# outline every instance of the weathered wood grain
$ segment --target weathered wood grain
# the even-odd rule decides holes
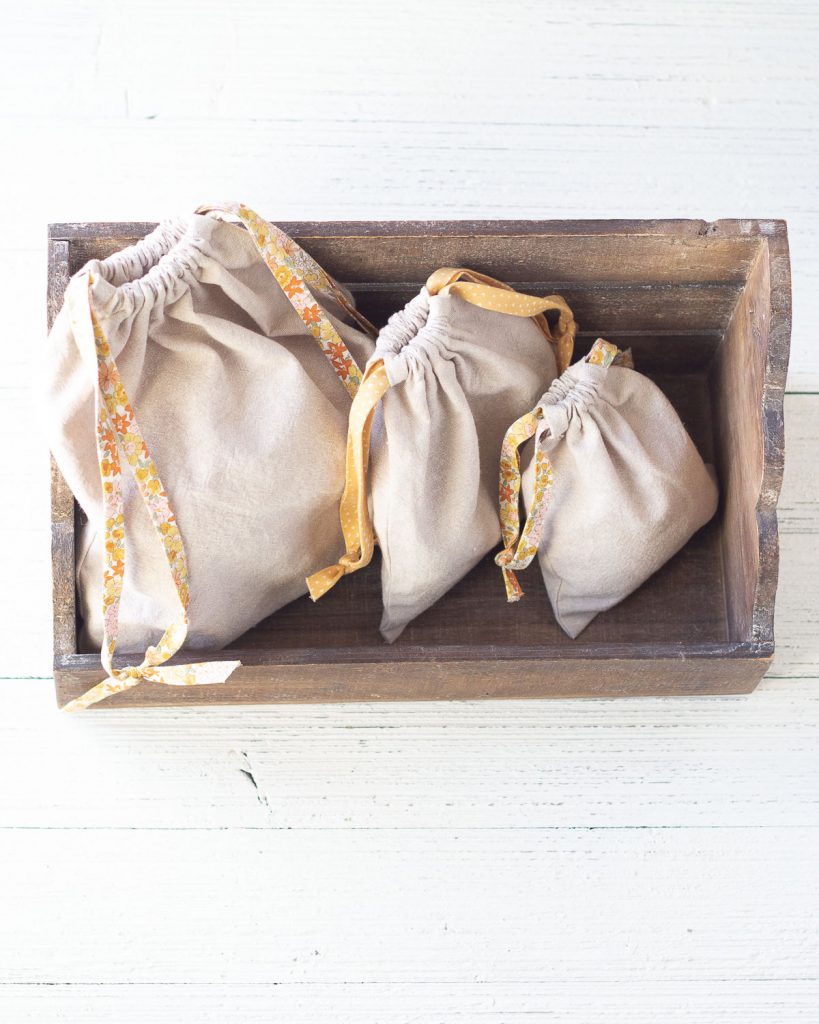
[[[303,599],[278,613],[231,646],[243,663],[226,686],[181,690],[141,686],[117,698],[122,704],[315,700],[624,695],[649,693],[744,692],[756,685],[774,652],[772,627],[777,558],[775,508],[781,471],[782,370],[787,365],[789,288],[786,228],[776,221],[664,222],[564,222],[551,233],[548,223],[493,224],[485,233],[481,222],[333,225],[326,238],[321,225],[288,225],[314,252],[318,249],[338,277],[354,286],[365,313],[381,323],[418,288],[432,269],[446,263],[465,264],[464,252],[494,276],[501,268],[535,291],[555,286],[540,275],[559,268],[584,331],[577,350],[587,346],[596,328],[628,343],[633,335],[638,356],[674,403],[704,457],[719,464],[724,484],[724,514],[697,535],[684,551],[633,596],[591,624],[580,643],[569,642],[553,621],[545,600],[503,606],[491,557],[414,624],[391,649],[378,642],[380,601],[377,565],[347,581],[317,607]],[[55,245],[68,245],[69,269],[122,248],[146,229],[145,225],[53,225],[50,234]],[[64,703],[101,678],[98,657],[65,649],[66,635],[55,642],[59,702]],[[65,545],[55,544],[55,630],[74,613],[73,570],[67,579]],[[775,294],[771,284],[770,239],[778,241]],[[606,266],[617,266],[623,278],[607,284],[598,279]],[[771,346],[768,329],[775,314],[782,320]],[[66,518],[56,491],[57,519]]]
[[[51,535],[53,644],[55,657],[65,657],[77,649],[75,570],[75,500],[55,462],[51,458]],[[50,330],[59,311],[69,279],[69,243],[63,240],[49,239],[47,298],[47,323]]]
[[[422,221],[396,222],[378,221],[279,222],[279,226],[306,247],[329,272],[340,275],[353,287],[377,281],[384,284],[419,283],[418,270],[434,258],[440,266],[462,265],[479,268],[490,264],[503,279],[519,288],[531,282],[531,268],[539,270],[536,281],[603,286],[608,283],[743,285],[759,251],[758,240],[727,228],[722,238],[705,221],[687,220],[657,221],[588,221],[583,226],[563,221],[508,220],[502,221]],[[105,258],[114,243],[119,247],[132,244],[157,225],[152,223],[51,224],[50,238],[71,241],[72,273],[90,259]],[[433,249],[425,241],[431,233],[437,238]]]
[[[771,225],[764,230],[766,242],[751,270],[714,361],[712,384],[718,462],[723,489],[724,527],[722,532],[727,617],[730,637],[772,638],[778,563],[778,540],[776,510],[785,459],[783,399],[790,327],[790,278],[785,225]],[[715,231],[725,230],[722,225],[715,225]]]

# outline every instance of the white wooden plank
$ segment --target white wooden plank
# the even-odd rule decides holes
[[[50,533],[49,460],[42,417],[44,413],[36,392],[37,367],[44,340],[45,322],[45,257],[44,252],[0,253],[0,295],[3,299],[3,329],[0,333],[0,435],[5,439],[2,458],[2,488],[4,499],[0,504],[0,662],[0,675],[45,676],[51,672]]]
[[[814,1020],[819,998],[819,982],[803,980],[739,982],[729,981],[601,981],[591,977],[576,981],[555,980],[519,983],[479,979],[469,982],[380,982],[227,984],[216,982],[209,984],[22,984],[0,993],[0,1005],[15,1024],[41,1024],[45,1021],[90,1024],[135,1024],[167,1020],[179,1024],[268,1024],[273,1019],[284,1019],[290,1024],[315,1024],[316,1020],[344,1024],[458,1024],[468,1020],[493,1024],[521,1020],[534,1024],[606,1024],[623,1019],[638,1024],[704,1024],[765,1024]]]
[[[176,830],[16,830],[3,836],[1,888],[14,925],[0,934],[0,961],[6,982],[143,983],[375,982],[456,983],[513,979],[518,983],[586,980],[819,981],[819,890],[815,878],[819,828],[589,829],[318,829],[188,832]]]
[[[819,435],[819,396],[789,395],[785,403],[786,454],[783,487],[777,513],[780,532],[780,573],[776,604],[775,627],[777,649],[770,677],[817,675],[819,661],[819,493],[819,473],[816,454]]]
[[[31,78],[31,90],[16,102],[4,91],[0,112],[71,116],[88,113],[163,116],[237,117],[237,111],[268,117],[274,112],[308,120],[333,110],[390,119],[435,117],[454,106],[488,122],[528,119],[544,90],[554,90],[560,102],[544,116],[577,124],[578,113],[595,123],[607,111],[619,121],[645,124],[658,119],[735,122],[745,117],[752,127],[773,104],[804,110],[811,102],[804,88],[816,81],[810,43],[819,26],[815,5],[805,0],[767,4],[762,0],[671,3],[640,0],[568,0],[558,8],[523,0],[499,9],[488,0],[461,0],[442,5],[413,0],[376,19],[365,0],[354,0],[341,8],[326,0],[312,4],[308,49],[285,45],[280,16],[261,0],[241,0],[227,20],[220,0],[124,0],[113,10],[101,0],[83,0],[68,7],[59,0],[47,0],[10,18],[7,30],[8,59],[4,72],[10,84]],[[139,23],[157,26],[154,32],[134,32]],[[185,62],[182,45],[201,59]],[[780,60],[772,63],[768,47],[775,47]]]
[[[17,780],[0,802],[0,828],[249,829],[469,829],[657,827],[819,826],[819,687],[815,680],[781,680],[748,697],[588,701],[413,704],[114,711],[68,718],[54,709],[50,682],[0,683],[4,706],[16,709],[0,723],[0,776]]]

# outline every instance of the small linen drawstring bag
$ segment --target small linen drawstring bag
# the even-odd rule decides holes
[[[100,646],[107,679],[67,706],[74,711],[144,680],[175,685],[222,682],[238,662],[175,666],[163,664],[187,641],[190,648],[220,648],[305,591],[304,574],[342,550],[337,511],[344,485],[347,418],[376,331],[353,309],[351,297],[290,238],[239,203],[202,207],[193,217],[165,222],[137,244],[104,260],[92,260],[69,282],[64,305],[50,333],[44,374],[51,447],[57,464],[89,520],[78,532],[77,579],[83,646]],[[113,668],[116,644],[126,653],[147,652],[141,665]],[[209,214],[217,212],[239,220],[239,225]]]
[[[308,579],[311,596],[317,600],[343,576],[370,563],[375,537],[381,547],[383,611],[381,633],[388,642],[395,641],[409,622],[432,605],[478,563],[500,541],[496,502],[497,457],[508,421],[530,405],[570,359],[576,327],[570,309],[560,296],[538,298],[518,293],[490,277],[469,270],[444,268],[431,276],[424,289],[383,327],[350,412],[346,485],[340,511],[347,553],[337,562]],[[559,315],[555,335],[543,314],[554,311]],[[372,435],[371,496],[368,492],[368,463]]]
[[[503,443],[500,477],[500,515],[504,548],[495,558],[503,571],[508,599],[515,602],[523,595],[514,570],[523,570],[537,556],[556,621],[573,639],[600,613],[622,601],[670,559],[717,512],[717,486],[670,402],[655,384],[634,369],[628,353],[599,338],[586,358],[574,364],[555,381],[533,409],[510,426]],[[534,436],[534,454],[520,481],[520,447]],[[522,532],[519,519],[519,496],[522,488],[527,517]]]

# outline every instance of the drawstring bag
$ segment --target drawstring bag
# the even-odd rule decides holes
[[[83,646],[100,646],[107,679],[68,706],[73,711],[145,680],[176,685],[222,682],[238,662],[165,666],[187,637],[190,648],[220,648],[305,591],[304,574],[342,551],[337,512],[344,485],[347,418],[376,331],[353,309],[351,297],[292,240],[242,205],[230,203],[200,208],[191,218],[167,221],[135,245],[101,261],[93,259],[69,282],[64,305],[49,336],[45,374],[50,443],[56,462],[89,520],[79,532],[76,570]],[[116,670],[112,662],[117,643],[125,653],[147,652],[141,664]],[[209,215],[216,211],[238,219],[240,225]]]
[[[370,563],[375,537],[381,547],[383,610],[381,633],[392,643],[411,620],[430,607],[479,562],[500,540],[496,501],[497,457],[508,421],[529,406],[569,360],[576,328],[571,311],[559,295],[542,299],[520,294],[493,279],[469,270],[442,269],[431,276],[425,288],[382,329],[350,413],[346,485],[340,508],[346,555],[308,580],[311,596],[316,600],[344,576]],[[559,315],[554,336],[544,314],[551,310]],[[372,435],[371,497],[367,487],[367,469]]]
[[[504,548],[495,559],[503,571],[509,601],[519,600],[523,593],[515,575],[537,556],[555,617],[562,629],[573,639],[599,614],[623,600],[662,566],[715,514],[718,498],[717,486],[670,402],[656,385],[633,369],[629,354],[598,338],[589,355],[556,379],[531,412],[518,419],[510,428],[503,442],[500,478],[500,514]],[[534,436],[534,454],[521,480],[527,517],[522,533],[519,526],[520,446]]]

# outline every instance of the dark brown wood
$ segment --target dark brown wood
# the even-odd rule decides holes
[[[181,688],[144,684],[110,698],[95,707],[214,704],[297,703],[334,703],[356,701],[390,701],[665,696],[750,693],[769,666],[770,657],[733,657],[721,646],[696,658],[677,652],[666,658],[635,658],[629,649],[617,655],[545,662],[541,659],[518,661],[495,660],[435,661],[420,663],[375,662],[364,664],[279,665],[274,668],[247,660],[224,685]],[[66,667],[57,672],[57,697],[60,707],[88,689],[87,673]]]
[[[534,568],[525,601],[511,607],[504,602],[498,571],[490,557],[388,647],[379,638],[380,596],[378,564],[349,578],[316,605],[299,599],[237,640],[229,649],[244,663],[225,686],[184,689],[142,685],[102,705],[563,696],[746,692],[755,686],[773,655],[773,612],[777,565],[776,505],[782,473],[782,401],[789,343],[790,291],[786,228],[778,221],[722,221],[578,222],[281,224],[355,291],[363,311],[381,323],[440,264],[472,265],[533,292],[561,290],[574,305],[580,321],[578,355],[600,334],[632,347],[640,369],[652,376],[673,402],[704,457],[718,466],[723,497],[720,515],[631,597],[593,622],[575,642],[556,626]],[[55,606],[55,672],[61,705],[102,676],[97,654],[77,652],[73,564],[74,504],[57,473],[53,490]],[[144,235],[153,224],[65,224],[52,226],[49,307],[57,309],[67,277],[88,259],[103,257]],[[195,656],[219,659],[218,651]]]
[[[624,337],[650,335],[709,333],[716,342],[721,332],[703,325],[727,325],[741,293],[741,287],[734,284],[655,284],[626,285],[597,282],[581,285],[544,279],[519,282],[519,290],[536,295],[561,294],[570,305],[584,333],[597,337],[617,334]],[[418,291],[421,281],[387,287],[344,281],[354,290],[362,311],[375,323],[383,323],[396,308],[400,308]]]
[[[747,237],[710,238],[702,233],[667,235],[637,231],[625,234],[618,230],[553,234],[547,226],[518,224],[501,231],[505,222],[496,223],[494,232],[487,232],[478,224],[470,232],[437,234],[417,233],[416,229],[425,225],[320,225],[296,223],[281,224],[282,228],[299,240],[330,271],[357,288],[372,282],[387,286],[415,282],[432,255],[428,238],[435,237],[435,264],[491,267],[506,280],[522,290],[530,282],[547,281],[566,284],[642,283],[647,284],[742,284],[758,252],[758,243]],[[131,244],[155,225],[87,225],[82,236],[73,238],[72,225],[54,225],[55,237],[71,239],[72,272],[89,260],[103,258],[111,252],[111,242]],[[94,235],[89,229],[102,228],[106,234]],[[338,229],[329,235],[329,227]]]

